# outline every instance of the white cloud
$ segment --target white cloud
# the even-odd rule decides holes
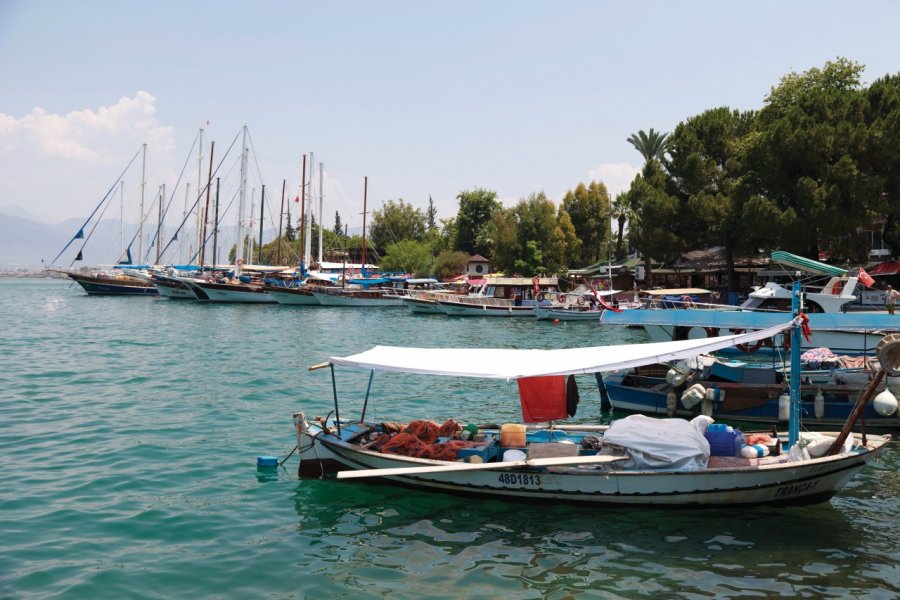
[[[618,194],[628,190],[636,175],[640,172],[640,168],[626,163],[604,163],[589,172],[589,179],[592,181],[599,181],[605,184],[610,195],[611,201]]]
[[[144,142],[148,144],[148,183],[173,179],[170,165],[175,147],[173,128],[161,125],[156,116],[156,99],[148,92],[140,91],[132,97],[122,97],[112,105],[73,111],[63,114],[52,114],[40,106],[21,117],[0,113],[0,199],[26,207],[32,212],[50,221],[87,216],[93,209]],[[126,174],[126,194],[129,184],[135,189],[140,178],[140,171]],[[138,159],[136,165],[139,171],[142,162]]]

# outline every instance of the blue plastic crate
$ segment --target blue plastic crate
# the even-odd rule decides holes
[[[496,457],[498,450],[498,446],[495,439],[493,437],[483,445],[476,446],[465,448],[460,448],[457,453],[457,461],[471,456],[479,456],[483,462],[487,462]]]
[[[707,430],[704,435],[710,445],[710,452],[711,456],[739,456],[741,448],[744,442],[743,434],[738,428],[731,431],[724,430],[714,431]]]

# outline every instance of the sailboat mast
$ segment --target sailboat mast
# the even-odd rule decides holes
[[[161,246],[161,242],[163,238],[163,207],[165,196],[165,185],[164,183],[160,185],[160,191],[158,211],[158,221],[156,237],[156,256],[155,265],[160,265]]]
[[[187,219],[187,209],[189,200],[190,192],[190,182],[185,182],[185,195],[183,213],[182,218],[183,216],[182,225]],[[184,263],[184,246],[186,235],[182,234],[181,238],[179,242],[179,263],[182,264]]]
[[[262,183],[261,190],[260,219],[259,224],[258,258],[258,264],[262,264],[263,229],[264,208],[265,200],[265,185]]]
[[[282,256],[281,252],[282,246],[282,231],[284,212],[284,204],[286,188],[286,179],[283,179],[282,193],[281,198],[281,206],[279,216],[279,225],[277,241],[277,264],[282,265]]]
[[[244,246],[244,217],[246,210],[247,161],[247,146],[246,144],[247,130],[246,124],[243,129],[243,139],[241,161],[240,186],[239,199],[238,218],[237,245],[236,258],[245,259]]]
[[[120,183],[120,256],[120,260],[124,255],[125,251],[124,244],[124,181]]]
[[[214,143],[212,140],[211,145],[208,181],[206,188],[206,201],[203,213],[204,217],[202,223],[200,242],[200,266],[203,267],[205,263],[206,235],[207,216],[209,211],[209,207],[211,180],[211,176],[213,171]]]
[[[217,266],[217,255],[219,211],[220,178],[217,176],[215,203],[213,229],[213,266]]]
[[[364,183],[364,205],[362,215],[363,218],[362,223],[362,272],[364,273],[366,269],[366,232],[367,188],[367,176],[365,176]]]
[[[247,255],[246,264],[253,264],[253,260],[255,244],[255,239],[252,234],[254,225],[253,220],[253,216],[255,213],[255,188],[252,188],[251,193],[251,200],[248,224],[248,235],[247,233],[248,242]]]
[[[144,205],[146,181],[146,155],[147,145],[145,142],[142,146],[143,157],[142,162],[143,162],[141,180],[140,207],[139,234],[139,261],[144,261],[144,239],[143,235],[144,217]]]
[[[318,215],[319,229],[317,263],[321,265],[323,258],[323,211],[324,189],[323,181],[324,165],[320,161],[319,166],[319,208]]]
[[[306,207],[309,215],[306,221],[306,230],[304,242],[304,254],[308,264],[312,253],[311,249],[312,235],[312,221],[315,213],[314,208],[314,203],[315,199],[314,192],[314,173],[315,169],[314,154],[310,151],[310,170],[309,193],[309,202]]]
[[[203,231],[205,222],[207,218],[204,206],[198,202],[195,215],[196,217],[196,232],[195,230],[196,248],[202,253],[202,247],[204,246]],[[202,154],[204,129],[200,128],[199,132],[198,155],[198,167],[197,174],[198,178],[197,189],[198,197],[202,190],[203,158]],[[201,255],[200,265],[202,266],[203,263]]]
[[[307,257],[303,254],[304,248],[305,227],[306,215],[305,209],[306,203],[306,154],[304,154],[302,164],[302,174],[300,195],[301,199],[300,235],[301,241],[300,252],[301,250],[301,265],[305,270]]]

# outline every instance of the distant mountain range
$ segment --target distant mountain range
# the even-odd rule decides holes
[[[0,270],[37,269],[49,264],[73,238],[82,224],[83,219],[72,219],[56,224],[47,224],[21,215],[4,213],[9,207],[2,207],[0,211]],[[122,245],[120,231],[124,229],[125,245],[132,241],[138,225],[129,223],[122,224],[117,220],[103,220],[91,231],[92,223],[84,231],[87,240],[75,239],[53,266],[60,268],[68,268],[83,245],[83,261],[75,263],[73,267],[111,265],[119,260]],[[236,227],[220,227],[220,253],[227,253],[234,243]],[[154,235],[154,226],[145,225],[145,253],[150,249],[149,239]],[[138,260],[138,244],[136,240],[132,246],[133,259]],[[264,231],[264,239],[271,241],[275,236],[275,231]],[[179,254],[181,249],[175,241],[169,253]],[[163,242],[167,243],[171,238],[173,229],[168,229]]]

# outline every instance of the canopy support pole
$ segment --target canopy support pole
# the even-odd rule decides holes
[[[329,363],[330,371],[331,369],[332,383],[334,404],[335,414],[335,425],[336,423],[338,438],[341,434],[341,430],[338,400],[336,386],[336,382],[334,370],[334,365]]]
[[[795,319],[791,330],[792,341],[791,348],[790,408],[789,423],[789,437],[788,446],[792,447],[799,441],[799,427],[801,407],[800,386],[801,325],[799,320],[800,312],[800,281],[794,281],[792,288],[792,313]]]
[[[375,372],[373,368],[370,372],[370,374],[363,406],[362,409],[362,414],[360,420],[361,422],[365,422],[365,417],[367,409],[367,406],[370,395],[372,385]]]

